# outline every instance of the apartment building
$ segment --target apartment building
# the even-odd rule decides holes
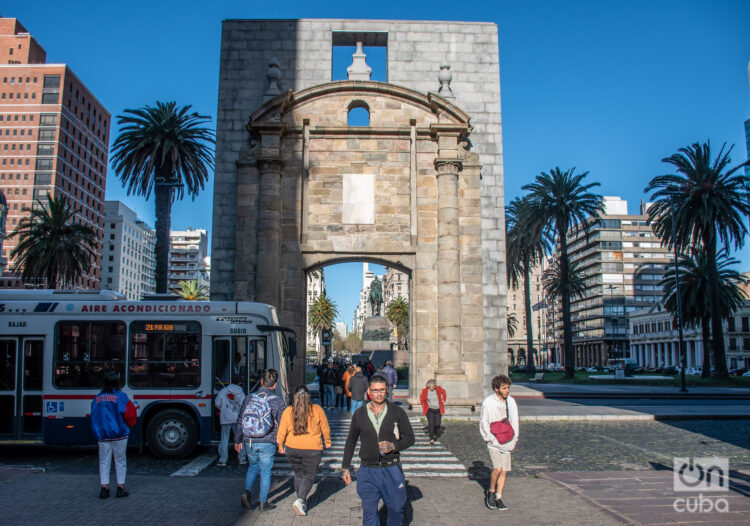
[[[386,271],[382,278],[383,296],[383,301],[386,308],[394,300],[400,297],[408,302],[410,297],[409,290],[409,275],[406,273],[391,267],[386,267]]]
[[[90,272],[82,277],[76,286],[86,289],[98,289],[100,285],[105,185],[108,156],[110,113],[66,64],[46,64],[46,51],[15,18],[0,18],[0,188],[6,196],[8,209],[7,224],[8,233],[14,229],[22,218],[29,215],[29,210],[45,203],[47,196],[65,196],[78,210],[74,221],[93,227],[98,239],[96,244]],[[24,283],[6,268],[0,279],[0,287],[17,288],[33,285]],[[12,237],[4,242],[2,257],[8,258],[17,241]]]
[[[531,268],[530,279],[531,305],[533,347],[535,351],[535,365],[546,365],[553,362],[549,349],[554,347],[553,342],[547,333],[548,317],[551,311],[548,307],[543,285],[545,272],[550,265],[546,259]],[[524,290],[524,282],[522,277],[515,288],[509,286],[507,312],[508,317],[514,316],[517,323],[513,336],[508,335],[509,365],[525,365],[528,357],[527,331]]]
[[[587,287],[584,297],[571,300],[571,315],[576,366],[590,366],[605,365],[608,358],[626,358],[629,342],[628,313],[655,305],[662,297],[662,290],[659,284],[671,256],[647,222],[647,204],[641,203],[639,214],[629,215],[627,202],[618,197],[604,196],[604,214],[578,231],[569,233],[568,238],[569,258],[583,274]],[[558,350],[562,347],[562,328],[559,313],[556,331]]]
[[[325,274],[323,268],[318,268],[307,273],[307,294],[306,317],[312,304],[322,295],[326,293],[325,278]],[[321,342],[317,331],[310,327],[309,318],[306,322],[306,344],[308,350],[313,350],[317,353],[320,352],[320,346]]]
[[[168,270],[168,291],[175,292],[180,289],[179,282],[183,281],[196,280],[210,286],[210,277],[207,264],[208,250],[207,230],[188,228],[186,231],[170,231],[170,246]]]
[[[144,295],[155,293],[155,231],[137,216],[135,212],[119,201],[105,201],[104,232],[105,236],[102,257],[102,289],[119,291],[130,300],[140,300]]]

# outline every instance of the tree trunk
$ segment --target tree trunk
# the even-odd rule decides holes
[[[528,374],[535,374],[535,368],[533,348],[533,323],[531,315],[531,299],[529,259],[528,257],[523,260],[524,297],[526,324],[527,355],[526,368]]]
[[[164,184],[155,183],[155,214],[156,218],[155,231],[155,265],[156,293],[168,293],[168,265],[170,245],[171,213],[171,201],[172,187]]]
[[[568,377],[573,377],[575,372],[575,357],[572,340],[571,311],[569,292],[569,284],[568,267],[569,269],[567,242],[566,236],[567,232],[567,221],[562,223],[558,221],[558,237],[560,249],[560,292],[562,308],[563,332],[563,345],[565,360],[565,375]]]
[[[317,363],[320,364],[322,363],[323,359],[321,351],[321,347],[322,329],[316,329],[316,339],[315,343],[317,358]]]
[[[705,378],[710,376],[710,369],[711,365],[710,354],[711,343],[710,338],[710,325],[711,319],[710,315],[704,315],[701,321],[702,329],[703,357],[701,378]]]
[[[705,248],[707,252],[708,272],[708,288],[711,313],[711,322],[712,344],[715,372],[715,376],[728,378],[728,373],[725,354],[723,331],[723,322],[720,295],[719,291],[720,287],[719,278],[716,263],[716,258],[717,252],[715,231],[710,230],[703,239]]]

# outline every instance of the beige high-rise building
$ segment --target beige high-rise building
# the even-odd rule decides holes
[[[546,304],[543,282],[543,274],[548,266],[547,260],[543,261],[531,268],[530,278],[532,333],[535,352],[535,366],[544,365],[549,362],[547,347],[552,347],[552,343],[548,342],[546,329],[548,312]],[[514,335],[508,339],[509,364],[514,365],[525,365],[528,353],[524,291],[524,284],[522,276],[516,288],[509,287],[508,296],[508,317],[514,316],[517,322]]]
[[[170,231],[170,246],[168,272],[168,291],[173,292],[179,290],[179,281],[197,280],[210,287],[210,278],[206,261],[208,248],[207,230],[189,228],[184,231]]]
[[[155,231],[138,218],[135,212],[119,201],[106,201],[105,206],[105,240],[102,261],[102,289],[119,291],[130,300],[141,300],[143,295],[155,293]]]
[[[306,312],[308,314],[311,306],[320,296],[326,293],[325,274],[323,268],[317,268],[307,273],[307,297]],[[318,331],[312,328],[309,322],[309,318],[306,313],[306,338],[307,349],[315,352],[317,356],[320,351],[321,341]]]
[[[383,277],[383,295],[384,305],[387,307],[390,303],[392,301],[399,297],[409,301],[409,278],[408,274],[392,267],[386,267],[386,271]]]
[[[97,238],[90,270],[75,286],[86,289],[97,289],[100,285],[105,184],[108,155],[110,114],[85,85],[65,64],[46,64],[46,51],[15,18],[0,18],[0,188],[6,195],[8,209],[7,228],[10,233],[39,201],[46,203],[47,196],[65,196],[71,204],[80,209],[74,220],[94,229]],[[26,285],[6,268],[0,280],[0,286],[18,288]],[[3,254],[7,259],[18,240],[10,237],[3,245]]]
[[[604,196],[605,209],[601,217],[590,222],[588,227],[568,235],[568,250],[571,262],[577,265],[586,280],[587,288],[584,297],[571,300],[571,315],[576,366],[604,366],[609,358],[627,358],[629,346],[628,313],[651,306],[661,300],[663,292],[659,283],[671,258],[669,250],[661,245],[661,240],[647,223],[647,204],[641,203],[639,215],[628,214],[628,202],[618,197]],[[556,327],[558,349],[562,347],[562,325]],[[560,320],[561,308],[556,313]]]

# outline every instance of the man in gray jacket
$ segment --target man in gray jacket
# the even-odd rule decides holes
[[[368,388],[368,380],[364,375],[361,366],[355,366],[355,373],[349,380],[348,388],[351,393],[351,414],[353,414],[357,409],[363,405],[365,394]]]

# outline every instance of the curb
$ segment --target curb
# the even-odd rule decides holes
[[[592,422],[637,422],[660,421],[701,420],[745,420],[750,419],[750,415],[746,414],[710,415],[693,415],[671,414],[656,415],[644,414],[629,415],[605,414],[593,414],[591,415],[527,415],[518,417],[521,422],[579,422],[583,421]],[[479,415],[444,415],[443,421],[460,421],[479,422]]]
[[[750,400],[750,394],[721,394],[717,393],[709,394],[692,394],[646,393],[634,393],[630,394],[620,393],[541,393],[538,395],[512,395],[515,400],[532,399],[663,399],[686,400],[700,400],[704,399],[719,400]]]

